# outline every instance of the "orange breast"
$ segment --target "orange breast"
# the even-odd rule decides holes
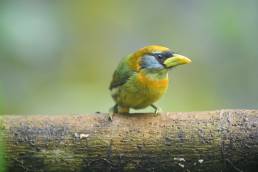
[[[137,78],[141,85],[142,85],[146,88],[154,90],[158,90],[163,91],[161,90],[166,90],[168,86],[168,78],[162,79],[153,79],[149,77],[142,73],[139,73]]]

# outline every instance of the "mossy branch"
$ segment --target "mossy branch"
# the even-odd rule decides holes
[[[19,171],[129,171],[255,171],[258,167],[258,110],[219,110],[221,111],[201,112],[192,112],[164,113],[156,117],[151,114],[133,114],[129,116],[115,115],[112,122],[108,121],[106,114],[79,115],[33,116],[15,116],[7,115],[1,117],[1,125],[0,127],[4,134],[6,155],[7,169],[12,172]]]

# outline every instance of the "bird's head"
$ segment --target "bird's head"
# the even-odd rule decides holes
[[[144,69],[158,69],[156,70],[165,69],[170,69],[176,66],[189,63],[192,61],[190,59],[186,57],[173,52],[169,49],[162,46],[152,45],[140,49],[133,54],[131,59],[130,62],[131,62],[131,66],[137,70]]]

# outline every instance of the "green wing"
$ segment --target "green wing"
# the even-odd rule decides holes
[[[129,78],[133,75],[134,75],[135,71],[133,69],[129,68],[128,63],[127,63],[129,58],[131,57],[129,56],[124,58],[123,58],[115,71],[113,75],[113,78],[110,84],[109,88],[110,90],[114,88],[122,85],[126,83]]]

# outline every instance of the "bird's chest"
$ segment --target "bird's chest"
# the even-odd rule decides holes
[[[128,82],[118,89],[117,90],[115,96],[116,102],[121,105],[127,107],[131,107],[137,109],[146,107],[158,100],[164,93],[167,89],[168,85],[168,78],[166,74],[162,77],[157,77],[154,75],[147,75],[142,73],[138,73],[128,80]]]
[[[152,98],[155,99],[160,97],[166,90],[168,86],[168,80],[167,75],[161,78],[158,78],[154,76],[146,75],[141,73],[137,75],[136,80],[136,84],[139,90],[139,94],[147,98],[152,99]]]

